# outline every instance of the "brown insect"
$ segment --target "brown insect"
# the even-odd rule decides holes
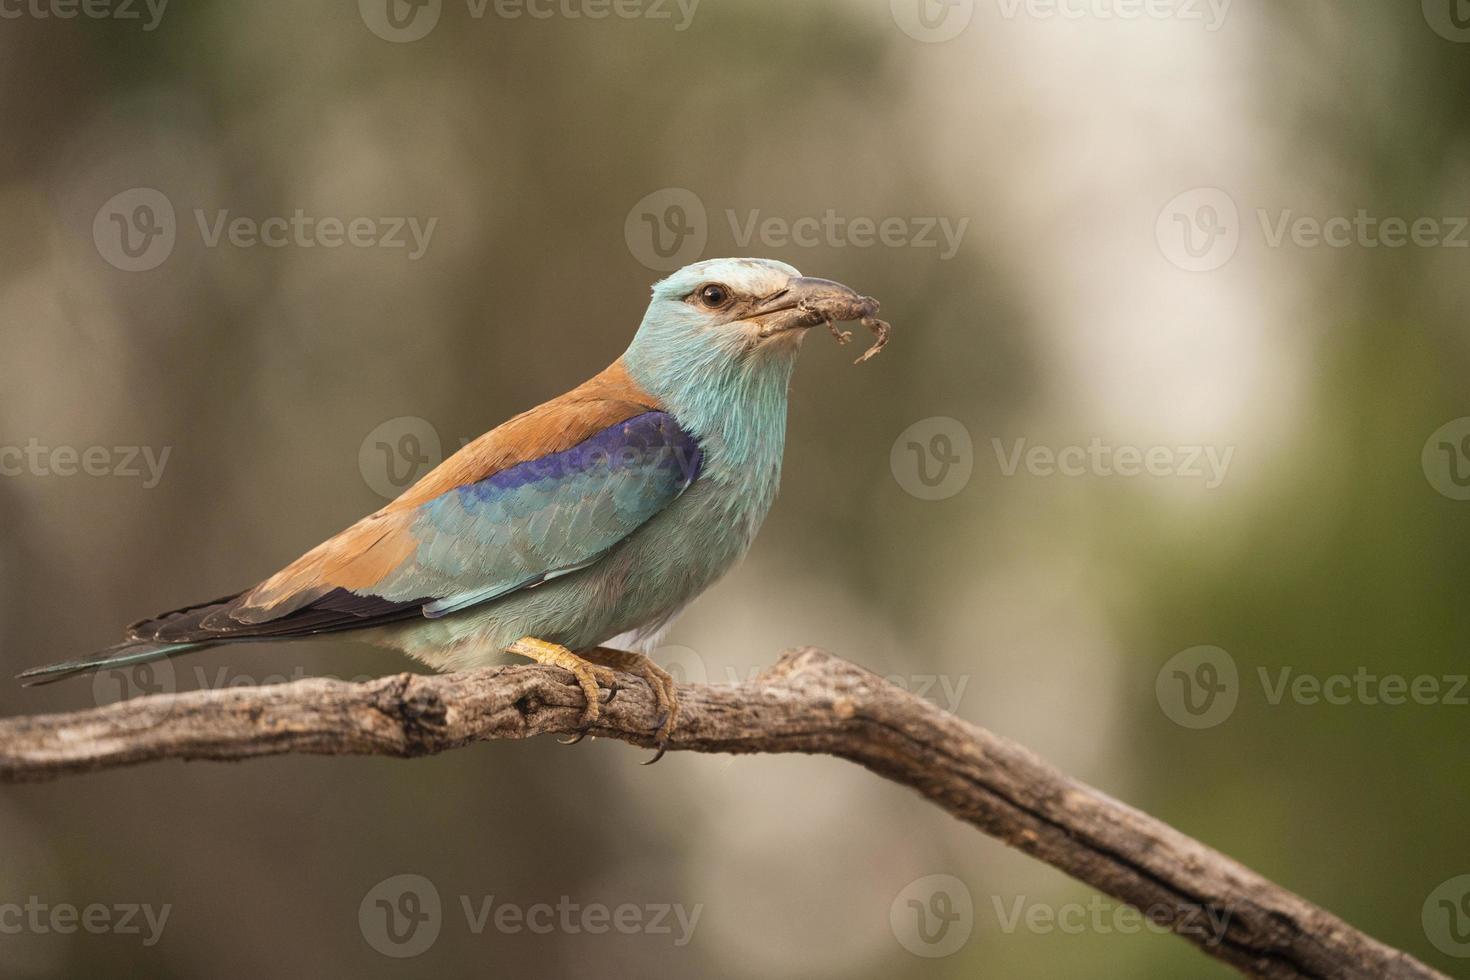
[[[752,312],[762,314],[761,337],[768,337],[787,330],[811,327],[824,323],[840,344],[849,343],[853,334],[836,326],[839,322],[859,321],[875,335],[875,341],[854,363],[859,364],[873,357],[887,344],[891,330],[890,324],[876,316],[880,306],[876,299],[862,296],[844,285],[826,279],[802,278],[794,281],[791,286],[763,299]]]
[[[841,345],[851,342],[852,332],[838,327],[839,322],[858,321],[875,335],[875,342],[855,360],[853,364],[861,364],[879,353],[887,345],[892,325],[876,316],[880,308],[879,302],[871,297],[864,297],[853,294],[853,298],[839,297],[829,297],[818,303],[802,304],[799,309],[810,316],[825,322],[830,332]]]

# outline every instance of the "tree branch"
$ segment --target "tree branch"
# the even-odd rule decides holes
[[[845,758],[915,790],[955,816],[1145,913],[1211,954],[1248,974],[1270,977],[1442,977],[1410,956],[1386,946],[1229,858],[1058,771],[1024,748],[957,718],[853,664],[817,649],[791,652],[747,684],[681,686],[682,709],[670,750],[741,753],[816,752]],[[150,696],[77,713],[0,719],[0,780],[36,780],[169,758],[231,760],[287,753],[422,756],[480,741],[576,732],[583,696],[564,670],[522,665],[439,675],[402,674],[366,683],[311,679],[273,686]],[[646,685],[629,678],[591,733],[649,747],[658,712]]]

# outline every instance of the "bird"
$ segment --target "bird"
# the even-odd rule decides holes
[[[808,328],[876,309],[877,303],[834,281],[805,277],[789,264],[764,258],[722,258],[690,264],[654,284],[649,305],[625,352],[595,377],[470,441],[391,502],[317,546],[250,589],[135,622],[120,642],[89,656],[25,670],[19,678],[40,684],[87,671],[125,667],[225,644],[343,635],[394,648],[440,672],[496,664],[506,652],[568,671],[586,696],[579,729],[584,734],[600,718],[604,687],[614,697],[619,671],[645,680],[659,707],[655,762],[669,743],[680,708],[673,677],[647,655],[681,610],[743,559],[774,502],[780,482],[791,379]]]

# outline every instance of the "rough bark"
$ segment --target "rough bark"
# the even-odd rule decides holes
[[[682,709],[669,750],[741,753],[803,752],[840,756],[915,790],[949,813],[1153,917],[1205,951],[1246,973],[1266,977],[1441,977],[1416,959],[1373,940],[1329,913],[1158,820],[1068,777],[1018,745],[959,719],[867,671],[818,649],[793,651],[747,684],[680,686]],[[287,753],[422,756],[484,740],[577,732],[583,695],[564,670],[524,665],[433,676],[402,674],[362,684],[315,678],[282,685],[152,696],[76,713],[0,719],[0,780],[42,779],[164,759],[233,760]],[[649,747],[658,714],[651,694],[642,682],[629,678],[590,733]],[[1225,921],[1223,933],[1206,924]]]

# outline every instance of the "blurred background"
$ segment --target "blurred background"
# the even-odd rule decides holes
[[[658,657],[687,679],[742,680],[794,645],[827,646],[1036,751],[1078,778],[1156,815],[1442,970],[1467,975],[1466,925],[1442,913],[1469,890],[1466,645],[1470,632],[1470,230],[1470,22],[1460,1],[1263,4],[1168,0],[1143,8],[1101,0],[494,0],[27,3],[0,9],[0,663],[5,672],[108,645],[132,619],[247,586],[391,497],[463,441],[587,378],[622,352],[660,275],[701,256],[768,255],[879,297],[896,330],[887,352],[865,365],[814,332],[794,381],[783,492],[748,560],[680,619]],[[540,739],[418,760],[275,758],[238,765],[172,763],[0,790],[0,972],[13,977],[459,974],[676,977],[1233,976],[1180,940],[1141,928],[1114,904],[858,768],[825,758],[671,756],[649,770],[630,746]],[[329,642],[216,650],[144,671],[29,690],[0,683],[4,715],[76,709],[143,692],[400,671],[404,660],[365,645]],[[95,906],[108,928],[59,934],[50,911]]]

